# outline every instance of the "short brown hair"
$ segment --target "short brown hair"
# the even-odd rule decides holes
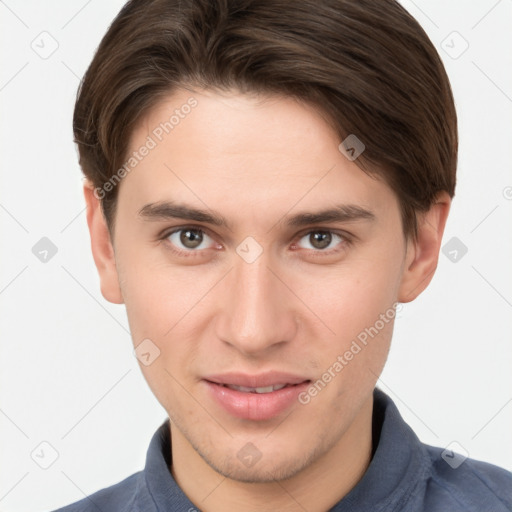
[[[416,236],[416,213],[430,209],[439,191],[454,195],[458,143],[456,114],[450,83],[437,51],[417,21],[394,0],[131,0],[122,8],[103,38],[78,90],[73,122],[74,135],[84,175],[98,188],[110,180],[125,160],[131,135],[139,119],[161,100],[178,88],[237,89],[243,93],[279,94],[294,97],[315,106],[342,139],[354,133],[366,146],[355,162],[366,172],[382,177],[395,192],[401,206],[404,234]],[[101,197],[103,213],[113,233],[117,186]]]

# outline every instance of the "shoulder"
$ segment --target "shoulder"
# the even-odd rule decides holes
[[[130,476],[116,484],[98,491],[76,502],[55,510],[54,512],[96,512],[100,510],[103,512],[133,512],[141,510],[136,502],[138,496],[140,487],[145,485],[144,473],[141,471]]]
[[[430,460],[431,474],[427,481],[425,501],[427,505],[424,509],[435,511],[447,510],[446,506],[450,506],[449,510],[455,512],[471,512],[475,511],[496,512],[510,512],[512,508],[512,473],[504,469],[488,463],[469,458],[465,458],[457,453],[447,452],[441,448],[424,445]]]

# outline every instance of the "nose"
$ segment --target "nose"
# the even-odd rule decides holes
[[[276,271],[264,252],[257,260],[249,263],[236,256],[233,269],[224,281],[219,297],[219,311],[216,325],[218,338],[235,348],[246,356],[259,357],[287,343],[296,336],[297,322],[297,302],[293,294],[283,282],[287,280]]]

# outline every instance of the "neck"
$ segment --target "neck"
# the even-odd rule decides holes
[[[206,512],[227,512],[243,510],[249,512],[265,510],[278,510],[287,512],[302,510],[313,512],[328,510],[341,500],[362,478],[370,462],[372,454],[372,424],[373,396],[361,409],[350,426],[330,449],[301,471],[290,478],[269,483],[250,483],[235,481],[218,473],[206,463],[177,428],[171,424],[172,461],[171,472],[181,489],[195,505]]]

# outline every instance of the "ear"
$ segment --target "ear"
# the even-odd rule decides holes
[[[418,216],[418,235],[416,240],[409,238],[407,245],[404,270],[399,290],[398,301],[404,303],[411,302],[426,288],[431,281],[438,264],[439,253],[445,226],[451,203],[451,199],[448,193],[443,191],[439,193],[433,206],[426,212]]]
[[[101,292],[104,298],[111,303],[120,304],[124,303],[120,287],[115,258],[115,254],[107,224],[101,208],[101,204],[90,181],[86,180],[84,186],[84,195],[87,207],[87,219],[91,240],[91,247],[94,261],[98,271],[100,279]]]

